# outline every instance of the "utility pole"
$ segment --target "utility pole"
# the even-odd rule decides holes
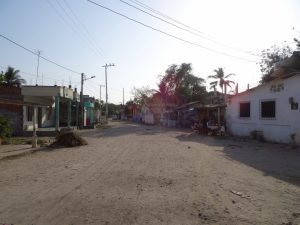
[[[82,129],[84,125],[84,111],[83,96],[83,91],[84,77],[84,73],[81,73],[81,86],[80,97],[81,115],[81,119],[80,128]]]
[[[108,91],[107,80],[107,68],[112,66],[116,66],[115,65],[110,63],[111,64],[106,64],[103,66],[101,66],[105,68],[105,81],[106,85],[105,83],[106,89],[106,122],[108,122],[108,96],[107,89]]]
[[[123,89],[123,107],[124,105],[124,87]]]
[[[83,95],[83,89],[84,81],[88,80],[89,79],[95,78],[95,76],[89,77],[91,78],[85,78],[87,77],[83,74],[85,73],[81,73],[81,90],[80,95],[81,111],[81,124],[80,128],[82,129],[84,125],[84,110]]]
[[[101,87],[105,87],[105,85],[101,85],[100,83],[99,87],[100,85],[100,102],[99,100],[100,108],[100,121],[101,123],[102,113],[102,109],[101,100],[102,102],[101,93]]]
[[[38,83],[39,69],[39,63],[41,51],[39,50],[37,50],[38,61],[37,65],[37,69],[36,82],[36,86]]]

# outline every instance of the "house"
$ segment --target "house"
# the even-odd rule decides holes
[[[248,136],[256,132],[263,136],[266,140],[278,142],[287,143],[291,141],[291,135],[296,133],[296,141],[300,142],[300,109],[298,105],[300,101],[300,56],[299,52],[294,52],[293,56],[285,61],[280,63],[272,75],[273,79],[267,83],[237,94],[228,99],[228,103],[226,113],[226,120],[227,128],[233,135]]]
[[[173,110],[176,106],[176,104],[169,102],[163,102],[163,101],[159,93],[155,93],[151,98],[147,99],[146,104],[142,107],[143,121],[145,122],[146,120],[149,121],[149,124],[158,124],[162,123],[162,120],[164,112]]]
[[[88,95],[83,95],[84,109],[85,113],[84,120],[84,127],[94,127],[95,121],[95,98]]]
[[[74,92],[69,85],[69,87],[56,86],[34,86],[21,86],[21,93],[23,97],[24,102],[23,109],[23,131],[32,131],[34,126],[39,130],[43,130],[45,128],[52,128],[56,130],[59,130],[61,126],[65,126],[69,127],[74,126],[78,126],[79,104],[79,96],[77,93],[76,88]],[[34,117],[34,113],[36,118],[35,124],[33,123]]]

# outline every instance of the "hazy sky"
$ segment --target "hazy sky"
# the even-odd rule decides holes
[[[174,27],[141,12],[117,0],[92,0],[98,3],[163,31],[199,45],[195,46],[167,36],[133,22],[84,0],[0,0],[0,33],[32,50],[41,50],[43,56],[52,60],[64,66],[97,78],[86,81],[83,92],[99,98],[99,84],[105,84],[104,70],[102,66],[106,63],[113,63],[117,65],[108,69],[108,94],[110,102],[118,103],[122,102],[122,88],[125,88],[125,102],[131,98],[130,91],[133,87],[149,86],[157,89],[158,78],[171,64],[192,63],[194,75],[204,78],[211,74],[213,70],[219,67],[225,68],[225,73],[235,73],[233,80],[239,83],[240,89],[244,89],[248,83],[252,86],[256,85],[260,78],[259,66],[254,61],[259,61],[259,57],[253,55],[274,44],[279,44],[285,41],[292,44],[294,36],[300,38],[300,0],[253,0],[249,1],[231,0],[184,0],[139,0],[155,9],[201,32],[205,39]],[[37,57],[10,43],[0,37],[0,65],[2,71],[9,65],[21,70],[21,75],[26,79],[28,84],[35,84],[36,76]],[[62,69],[41,59],[40,64],[38,83],[46,85],[66,85],[70,83],[80,89],[80,75]],[[205,48],[246,59],[242,60],[216,53]],[[123,0],[132,4],[133,0]],[[102,97],[104,98],[105,92],[103,88]]]

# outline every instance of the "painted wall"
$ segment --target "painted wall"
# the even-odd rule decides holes
[[[52,97],[59,95],[60,97],[72,99],[73,101],[74,94],[72,89],[66,87],[56,86],[22,86],[21,90],[21,94],[25,96],[29,96],[48,97]]]
[[[239,94],[233,97],[227,106],[226,113],[227,128],[233,135],[244,136],[249,136],[251,131],[256,130],[263,131],[263,135],[267,140],[286,143],[290,142],[290,134],[296,133],[296,141],[300,144],[300,73],[287,79],[273,81],[268,83],[267,84]],[[261,100],[275,100],[276,104],[275,109],[275,118],[261,118]],[[239,105],[243,102],[250,102],[250,118],[240,118],[240,110]],[[290,98],[293,97],[293,101],[299,104],[299,108],[296,110],[291,110]]]
[[[41,127],[43,128],[50,127],[54,127],[55,125],[55,106],[53,103],[51,111],[49,113],[50,107],[39,107],[41,110]],[[33,122],[32,120],[28,120],[27,111],[28,113],[27,107],[29,106],[23,106],[23,129],[29,131],[33,130]],[[37,120],[36,123],[36,127],[38,130],[38,111],[37,109],[36,116]]]

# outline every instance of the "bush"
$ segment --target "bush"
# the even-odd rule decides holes
[[[5,117],[1,116],[0,117],[0,139],[5,140],[5,139],[9,139],[11,137],[12,133],[12,129],[9,119]]]

